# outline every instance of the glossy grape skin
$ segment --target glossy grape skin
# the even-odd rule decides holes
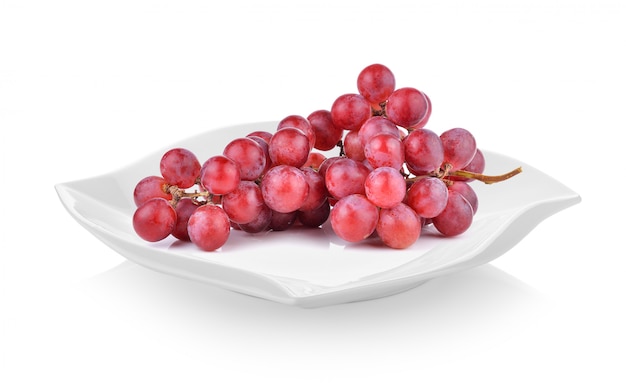
[[[453,190],[449,190],[448,199],[445,209],[437,216],[432,218],[432,222],[435,228],[443,235],[447,237],[456,236],[465,232],[472,224],[474,214],[470,203],[459,193]]]
[[[261,176],[268,170],[273,166],[273,164],[269,154],[269,142],[264,139],[266,138],[262,137],[253,135],[249,135],[245,137],[252,139],[260,145],[265,156],[265,166],[262,172],[261,171]]]
[[[485,169],[486,163],[486,161],[484,155],[481,150],[477,148],[474,156],[468,165],[465,166],[464,169],[465,170],[476,173],[483,173]],[[474,179],[470,179],[471,182]]]
[[[361,126],[371,115],[371,108],[369,102],[364,97],[359,94],[347,93],[340,96],[334,101],[330,111],[333,124],[338,127],[345,130],[358,130]]]
[[[358,242],[363,240],[370,236],[374,231],[378,222],[379,215],[377,207],[372,203],[363,194],[352,194],[342,198],[337,201],[331,210],[330,215],[331,226],[337,236],[348,242]]]
[[[407,135],[403,142],[404,146],[405,160],[409,169],[418,174],[426,174],[439,169],[444,159],[444,151],[443,144],[438,134],[426,128],[414,130]]]
[[[474,157],[477,149],[476,145],[476,141],[473,135],[467,130],[463,128],[453,128],[448,130],[447,130],[440,135],[444,150],[444,164],[449,164],[451,167],[451,171],[462,169],[468,165]]]
[[[257,130],[259,131],[254,131],[246,135],[246,137],[251,138],[257,137],[261,139],[267,143],[268,145],[273,134],[272,132],[261,130]]]
[[[323,162],[328,158],[323,154],[318,152],[311,152],[302,168],[309,167],[313,169],[318,170]]]
[[[381,133],[370,138],[364,148],[365,157],[368,162],[373,168],[384,167],[391,167],[400,171],[405,161],[404,146],[403,142],[397,137],[391,134],[385,133]]]
[[[322,204],[315,209],[306,211],[298,210],[297,215],[298,221],[303,225],[309,227],[318,227],[325,223],[328,219],[330,215],[331,207],[329,201],[326,199]]]
[[[132,217],[133,228],[139,237],[149,242],[157,242],[166,238],[172,233],[176,225],[177,218],[176,213],[169,201],[163,198],[154,198],[145,202],[136,209]]]
[[[239,166],[241,179],[250,181],[258,179],[266,168],[266,156],[260,144],[253,139],[248,137],[241,137],[233,140],[227,144],[223,151],[223,155],[231,159]]]
[[[314,210],[321,206],[327,199],[327,192],[324,179],[317,171],[311,168],[302,168],[301,170],[304,175],[309,187],[307,197],[300,207],[299,210],[307,211]]]
[[[410,207],[403,203],[400,203],[391,208],[385,208],[380,210],[379,217],[376,228],[376,233],[383,243],[387,246],[394,249],[404,249],[409,247],[418,240],[421,234],[422,222],[419,216]]]
[[[432,104],[429,97],[424,93],[422,92],[423,95],[426,103],[426,111],[424,116],[420,121],[419,123],[410,127],[411,130],[414,130],[423,128],[428,122],[432,113]]]
[[[193,152],[183,148],[174,148],[167,151],[162,157],[160,163],[160,168],[161,174],[168,184],[177,186],[184,189],[193,186],[200,174],[201,164]]]
[[[394,90],[396,84],[394,75],[389,68],[381,64],[373,64],[364,68],[359,74],[357,78],[357,88],[360,94],[372,104],[379,104],[387,100],[388,98]]]
[[[428,102],[421,91],[411,87],[406,87],[395,90],[389,97],[386,106],[386,110],[387,118],[397,125],[405,128],[409,128],[418,124],[424,119],[428,111]]]
[[[480,174],[484,172],[486,164],[484,155],[480,149],[477,149],[475,154],[473,158],[468,165],[463,168],[462,170]],[[453,181],[472,182],[475,180],[472,178],[457,176],[448,176],[447,178]]]
[[[234,191],[223,196],[222,199],[222,206],[230,220],[238,224],[243,224],[248,223],[255,219],[261,212],[263,208],[264,202],[260,187],[254,181],[242,180]]]
[[[284,118],[278,123],[277,127],[277,131],[281,129],[289,127],[299,129],[305,134],[308,139],[309,143],[309,151],[315,147],[316,138],[316,134],[315,130],[312,126],[308,119],[302,116],[296,115],[291,115]]]
[[[364,147],[362,144],[358,134],[359,131],[355,130],[350,130],[352,131],[348,131],[343,140],[344,150],[346,157],[350,158],[356,161],[361,161],[365,160]]]
[[[204,251],[214,251],[222,247],[228,240],[230,233],[230,224],[229,217],[223,209],[216,205],[209,204],[198,207],[188,220],[188,232],[191,242]]]
[[[391,134],[396,136],[400,139],[400,132],[397,126],[387,118],[380,116],[373,116],[366,120],[358,131],[358,135],[362,146],[365,146],[369,139],[378,134],[385,133]]]
[[[332,163],[325,171],[325,184],[330,196],[339,199],[351,194],[365,194],[365,180],[370,171],[363,163],[347,158],[340,158]]]
[[[298,211],[290,211],[292,212],[283,213],[275,211],[272,211],[272,214],[270,223],[269,228],[274,231],[284,231],[288,229],[293,226],[297,219]]]
[[[272,210],[284,213],[292,212],[300,209],[307,199],[309,192],[309,185],[303,171],[295,167],[287,165],[279,165],[272,168],[266,173],[261,182],[261,190],[264,201]]]
[[[205,190],[212,194],[221,195],[227,194],[235,190],[241,180],[241,174],[239,166],[234,161],[223,155],[217,155],[212,157],[211,157],[203,164],[200,175],[200,183]]]
[[[163,198],[168,200],[172,200],[172,195],[165,191],[168,185],[164,178],[159,176],[147,176],[140,180],[135,187],[133,193],[133,197],[136,207],[138,207],[147,201],[153,198]]]
[[[343,136],[343,129],[337,126],[333,123],[330,111],[321,109],[313,112],[307,117],[315,133],[315,148],[319,150],[326,151],[333,149],[341,139]]]
[[[253,234],[260,233],[268,230],[271,222],[272,216],[272,210],[268,206],[264,204],[259,214],[256,218],[249,222],[244,224],[239,224],[239,229],[245,232]]]
[[[326,171],[330,166],[331,165],[336,162],[345,158],[346,157],[337,156],[333,156],[325,159],[320,165],[318,169],[319,174],[323,177],[325,177]]]
[[[365,181],[365,194],[369,200],[377,206],[383,208],[390,208],[395,206],[403,201],[406,195],[406,182],[404,178],[397,169],[389,167],[379,167],[369,173]]]
[[[190,217],[195,211],[198,207],[190,198],[181,198],[176,204],[175,208],[177,219],[176,225],[171,234],[176,238],[183,241],[190,241],[188,230],[188,221]]]
[[[472,207],[474,215],[475,215],[478,209],[478,197],[476,193],[470,185],[465,182],[453,182],[452,184],[447,186],[448,190],[453,190],[459,193],[469,202]]]
[[[273,165],[287,165],[299,168],[303,166],[306,162],[311,148],[309,144],[309,140],[304,132],[299,129],[290,127],[286,127],[279,130],[275,133],[270,141],[268,151]]]
[[[448,187],[441,179],[432,177],[427,177],[416,180],[409,188],[406,197],[406,204],[412,208],[420,217],[427,218],[432,218],[440,214],[445,208],[447,204],[448,194]]]

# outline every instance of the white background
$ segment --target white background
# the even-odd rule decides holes
[[[180,382],[184,381],[249,382],[264,379],[279,382],[384,382],[425,381],[537,382],[572,381],[622,382],[626,380],[625,279],[623,168],[624,162],[626,9],[622,0],[426,1],[228,1],[1,1],[0,6],[0,110],[2,183],[0,380],[4,382]],[[79,226],[62,207],[53,185],[115,170],[175,141],[214,128],[246,122],[272,120],[329,107],[336,96],[355,91],[358,71],[376,61],[393,69],[398,85],[422,88],[431,98],[434,109],[429,128],[439,131],[459,125],[472,130],[482,148],[508,154],[542,170],[581,194],[582,202],[545,220],[513,249],[488,265],[433,281],[408,292],[380,300],[308,310],[260,300],[156,273],[131,264]]]

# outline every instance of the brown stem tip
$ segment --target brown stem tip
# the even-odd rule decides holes
[[[493,176],[476,173],[464,170],[460,170],[454,171],[448,174],[450,176],[454,176],[473,179],[478,180],[486,184],[490,184],[499,182],[504,181],[522,172],[522,167],[517,168],[504,174]]]

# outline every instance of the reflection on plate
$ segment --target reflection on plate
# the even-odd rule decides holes
[[[476,182],[471,183],[479,196],[479,207],[470,230],[454,238],[443,238],[433,230],[426,229],[418,241],[408,249],[396,250],[384,247],[372,242],[349,244],[336,237],[326,225],[317,229],[299,228],[253,235],[233,230],[227,243],[217,252],[203,252],[192,244],[170,239],[157,243],[146,243],[134,233],[131,221],[134,211],[133,190],[137,182],[146,175],[159,175],[159,160],[167,147],[125,168],[101,176],[56,185],[57,192],[64,206],[75,219],[95,236],[128,259],[138,264],[169,274],[209,283],[230,290],[278,302],[306,307],[315,307],[383,297],[410,289],[436,277],[487,263],[503,254],[517,243],[545,218],[580,201],[579,195],[545,174],[517,160],[482,149],[487,163],[486,173],[498,175],[522,165],[523,173],[502,183],[487,185]],[[170,147],[184,147],[194,152],[201,161],[221,152],[229,141],[257,130],[275,131],[276,121],[241,125],[215,130],[175,143]]]

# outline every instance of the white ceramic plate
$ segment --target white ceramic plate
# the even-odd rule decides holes
[[[125,257],[138,264],[163,272],[212,284],[230,290],[278,302],[306,307],[314,307],[382,297],[410,289],[436,277],[487,263],[503,254],[517,243],[545,218],[580,201],[579,195],[545,174],[517,160],[484,150],[488,174],[505,173],[519,166],[524,167],[521,174],[502,183],[485,185],[476,181],[472,183],[479,197],[479,207],[472,226],[463,235],[445,239],[432,230],[425,230],[420,238],[412,247],[402,250],[389,249],[372,242],[349,244],[336,237],[326,225],[318,229],[295,228],[285,231],[252,235],[233,230],[227,243],[217,252],[203,252],[192,244],[170,239],[157,243],[146,243],[134,233],[131,221],[134,211],[133,190],[137,182],[146,175],[159,175],[159,161],[163,153],[171,147],[184,147],[193,151],[201,161],[221,152],[228,141],[256,130],[275,131],[276,122],[262,122],[229,127],[211,131],[176,143],[118,171],[92,178],[55,185],[58,195],[70,214],[91,233]]]

